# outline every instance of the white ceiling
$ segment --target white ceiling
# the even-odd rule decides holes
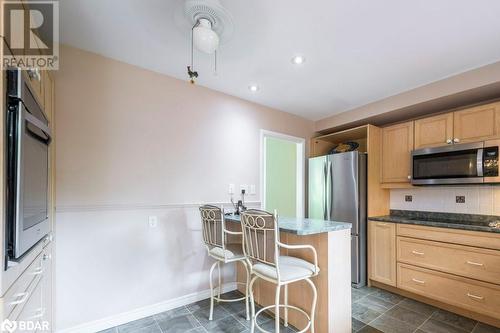
[[[200,74],[198,84],[261,104],[316,120],[487,64],[500,61],[500,0],[421,0],[413,1],[391,0],[366,1],[360,0],[246,0],[220,0],[225,8],[232,14],[235,26],[232,38],[220,47],[218,76],[213,76],[211,58],[201,53],[196,54],[195,66]],[[187,80],[186,67],[189,63],[190,30],[181,28],[174,18],[183,4],[181,0],[64,0],[60,2],[61,12],[61,38],[64,43],[182,79]],[[304,54],[307,62],[300,66],[292,66],[291,59],[294,54]],[[249,84],[258,84],[261,88],[256,94],[248,90]]]

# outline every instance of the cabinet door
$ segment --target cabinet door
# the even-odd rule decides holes
[[[413,121],[382,128],[382,168],[382,183],[407,183],[411,180],[410,163],[410,154],[413,149],[413,131],[414,123]]]
[[[497,102],[455,112],[454,113],[454,139],[460,143],[481,141],[491,139],[500,138],[500,103]]]
[[[54,119],[53,110],[54,106],[53,105],[54,100],[53,97],[54,82],[53,81],[52,75],[48,70],[44,70],[42,74],[43,78],[44,101],[44,111],[49,121],[49,126],[53,129],[52,123]]]
[[[453,113],[444,114],[421,119],[415,121],[414,130],[415,131],[414,138],[414,145],[415,149],[430,147],[442,146],[453,142]]]
[[[49,331],[52,332],[53,322],[53,301],[52,296],[53,292],[52,263],[52,243],[49,243],[43,251],[42,257],[43,273],[41,283],[41,294],[42,304],[41,309],[42,320],[49,325]]]
[[[379,222],[369,221],[368,226],[369,257],[369,265],[370,279],[376,281],[396,287],[396,224],[392,223]]]

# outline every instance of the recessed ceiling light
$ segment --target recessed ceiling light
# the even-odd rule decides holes
[[[252,92],[257,92],[259,90],[259,86],[255,85],[251,85],[247,88]]]
[[[297,55],[292,58],[292,63],[296,65],[304,64],[305,60],[304,56],[298,55]]]

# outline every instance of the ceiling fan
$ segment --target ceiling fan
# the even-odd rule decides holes
[[[198,77],[198,73],[194,68],[194,48],[208,55],[214,55],[214,73],[217,73],[217,51],[221,42],[227,41],[231,35],[233,30],[233,23],[232,18],[228,11],[220,4],[219,0],[186,0],[184,4],[184,14],[191,25],[191,63],[187,67],[187,71],[190,83],[194,84]]]

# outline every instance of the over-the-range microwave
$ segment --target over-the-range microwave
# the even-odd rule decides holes
[[[458,144],[454,144],[440,147],[418,149],[413,151],[411,159],[412,173],[412,184],[417,185],[436,185],[469,184],[489,184],[500,183],[499,168],[499,152],[500,140],[491,140],[482,142]]]

